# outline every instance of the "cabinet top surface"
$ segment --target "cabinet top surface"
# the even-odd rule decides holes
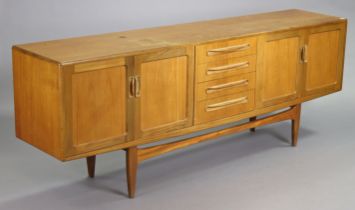
[[[151,28],[127,31],[73,38],[18,45],[13,46],[44,58],[63,64],[69,64],[120,56],[125,56],[132,55],[155,49],[180,45],[196,44],[242,36],[253,35],[274,31],[286,30],[294,28],[304,27],[342,21],[343,18],[305,11],[293,9],[288,10],[236,17],[204,21]]]

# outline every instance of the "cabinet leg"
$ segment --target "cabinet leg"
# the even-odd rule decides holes
[[[251,122],[256,120],[257,119],[256,116],[254,117],[249,118],[250,123]],[[255,132],[255,128],[250,128],[250,132]]]
[[[295,113],[292,120],[292,146],[297,146],[298,140],[298,135],[300,123],[301,106],[301,104],[299,104],[293,107],[295,109]]]
[[[96,156],[91,156],[86,158],[87,161],[87,165],[88,175],[91,179],[92,178],[95,176],[95,170]]]
[[[135,146],[136,147],[131,147],[126,149],[126,172],[127,178],[128,194],[129,198],[133,198],[135,197],[136,185],[137,168],[138,164],[138,160],[137,147]]]

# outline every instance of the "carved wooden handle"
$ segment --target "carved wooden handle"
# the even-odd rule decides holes
[[[130,98],[134,97],[135,93],[135,81],[134,76],[130,76],[128,80],[129,80],[129,96]]]
[[[139,97],[140,95],[140,80],[139,76],[130,76],[129,79],[129,95],[130,99],[132,97]]]
[[[250,48],[250,44],[248,43],[244,44],[237,45],[226,47],[214,49],[208,51],[207,54],[209,56],[210,56],[223,53],[229,53],[239,51],[245,50]]]
[[[222,102],[209,105],[206,106],[206,110],[207,112],[212,111],[213,111],[227,107],[233,105],[246,103],[248,102],[248,98],[246,97],[241,97],[239,98],[230,100]]]
[[[245,80],[241,80],[232,82],[219,85],[212,86],[207,88],[206,91],[207,94],[222,90],[226,88],[230,88],[233,87],[246,85],[248,84],[248,80],[244,79]]]
[[[216,67],[211,68],[207,69],[207,74],[211,74],[223,72],[228,71],[234,68],[244,68],[249,66],[249,62],[248,61],[244,61],[246,62],[243,62],[227,65]]]
[[[305,45],[302,47],[301,54],[301,62],[303,63],[307,63],[308,61],[308,47],[309,46]]]

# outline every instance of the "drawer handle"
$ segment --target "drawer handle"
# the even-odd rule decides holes
[[[245,96],[246,97],[241,97],[239,98],[226,101],[209,105],[206,106],[206,110],[207,112],[212,111],[213,111],[227,107],[233,105],[246,103],[248,102],[248,98]]]
[[[249,66],[249,62],[248,61],[244,61],[246,62],[243,62],[227,65],[216,67],[211,68],[207,69],[207,74],[213,74],[227,71],[234,68],[245,68]]]
[[[245,80],[241,80],[232,82],[219,85],[212,86],[207,88],[206,92],[207,94],[222,90],[226,88],[236,87],[237,86],[243,86],[248,84],[248,80],[244,79]]]
[[[250,44],[248,43],[244,44],[243,44],[232,46],[220,48],[210,50],[207,52],[207,56],[212,56],[218,54],[225,53],[229,53],[233,52],[246,50],[250,48]]]

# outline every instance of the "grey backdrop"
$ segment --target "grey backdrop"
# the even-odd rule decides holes
[[[354,21],[355,1],[351,0],[290,0],[250,1],[234,0],[177,0],[173,1],[155,0],[148,1],[94,0],[53,1],[43,0],[0,0],[0,209],[134,209],[224,209],[260,210],[264,209],[327,210],[355,210],[355,129],[354,125],[355,113],[354,90],[355,86],[354,57],[355,42]],[[139,169],[137,198],[131,201],[125,197],[126,190],[125,181],[123,152],[115,152],[99,156],[97,170],[97,179],[87,180],[84,160],[61,163],[18,140],[14,136],[12,77],[11,64],[11,44],[22,43],[102,33],[240,15],[289,8],[298,8],[332,14],[349,18],[343,92],[305,103],[303,107],[300,134],[300,145],[296,148],[289,147],[288,142],[290,138],[290,123],[285,122],[261,128],[254,134],[245,133],[229,136],[149,161],[141,165]]]

